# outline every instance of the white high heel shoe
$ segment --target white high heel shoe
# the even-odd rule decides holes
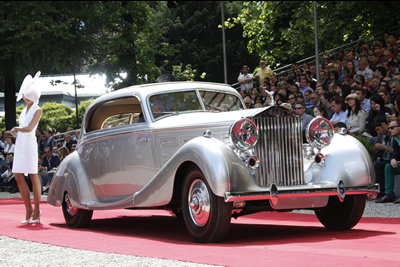
[[[29,222],[29,224],[35,224],[40,223],[40,218],[42,214],[42,212],[40,211],[38,219],[35,220],[31,219]],[[32,213],[32,218],[33,218],[33,214]]]
[[[29,219],[21,221],[21,224],[26,224],[30,223],[30,221],[33,216],[34,212],[32,212],[31,217],[30,215]]]

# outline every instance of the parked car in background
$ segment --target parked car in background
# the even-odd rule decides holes
[[[66,157],[57,170],[48,194],[48,204],[61,207],[67,224],[72,227],[87,227],[90,221],[94,210],[147,208],[171,210],[177,217],[183,219],[190,234],[196,242],[221,242],[228,232],[231,218],[263,211],[290,211],[300,209],[313,209],[323,225],[330,229],[346,230],[356,226],[363,214],[367,196],[379,193],[372,162],[363,145],[352,136],[335,133],[330,122],[322,118],[316,118],[309,125],[306,132],[307,143],[303,143],[301,119],[289,109],[278,105],[254,109],[247,109],[237,91],[227,85],[201,82],[172,82],[134,86],[109,93],[98,98],[87,108],[82,125],[81,136],[75,152]]]

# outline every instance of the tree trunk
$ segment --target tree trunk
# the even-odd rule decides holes
[[[11,130],[16,124],[16,87],[15,82],[16,78],[15,71],[15,61],[13,57],[5,60],[4,70],[5,88],[4,92],[5,108],[5,122],[6,130]]]

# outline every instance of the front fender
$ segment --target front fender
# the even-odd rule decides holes
[[[306,169],[305,174],[306,181],[311,179],[312,183],[318,184],[319,183],[325,184],[329,183],[336,186],[341,179],[343,181],[345,186],[355,186],[373,184],[375,183],[375,173],[372,160],[363,144],[353,137],[349,135],[345,135],[335,134],[331,144],[327,147],[321,150],[321,153],[325,155],[326,159],[325,164],[322,168],[315,163],[312,163],[308,169]]]
[[[150,183],[146,186],[134,196],[134,206],[157,206],[166,204],[172,199],[175,177],[176,173],[180,166],[185,163],[190,162],[198,166],[203,173],[213,193],[218,196],[223,197],[226,191],[231,191],[232,186],[239,186],[232,183],[236,177],[241,177],[240,181],[251,181],[251,179],[242,179],[245,177],[251,178],[250,172],[245,167],[243,163],[233,151],[225,144],[219,140],[211,137],[202,136],[193,139],[188,142],[178,150],[160,170]],[[163,201],[155,202],[155,193],[158,199]]]

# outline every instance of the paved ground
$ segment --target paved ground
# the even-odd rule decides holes
[[[210,266],[208,265],[203,265],[186,262],[168,260],[153,258],[139,257],[109,253],[104,253],[74,249],[66,247],[53,246],[51,245],[25,241],[2,236],[0,236],[0,266],[64,266],[68,265],[79,266]],[[364,217],[395,217],[400,218],[400,204],[395,205],[391,203],[378,204],[368,200]],[[19,193],[12,194],[1,192],[0,198],[21,198]],[[302,213],[314,213],[311,211],[299,211]],[[41,200],[47,200],[47,196],[43,195]],[[59,257],[55,255],[63,255],[63,257]]]

